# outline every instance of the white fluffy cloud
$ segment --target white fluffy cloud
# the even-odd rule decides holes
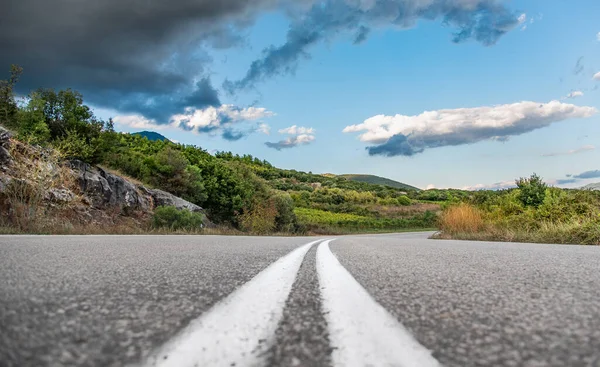
[[[314,134],[314,130],[313,128],[299,127],[295,125],[292,126],[287,128],[281,129],[278,132],[282,134],[296,135],[303,134]]]
[[[581,91],[574,91],[570,93],[564,98],[569,99],[571,99],[580,97],[584,95],[585,94]]]
[[[598,32],[596,36],[597,39],[600,43],[600,32]]]
[[[596,73],[593,77],[594,80],[600,81],[600,72]]]
[[[246,122],[256,122],[264,118],[274,116],[274,113],[264,108],[251,107],[247,108],[242,108],[232,105],[222,105],[218,107],[209,107],[202,109],[186,108],[183,113],[171,116],[169,124],[157,124],[156,121],[148,119],[140,115],[122,115],[114,118],[115,122],[120,125],[138,129],[146,129],[159,130],[167,128],[176,128],[199,133],[220,133],[226,140],[237,140],[255,131],[259,131],[268,135],[271,127],[264,123],[260,123],[255,127],[242,131],[233,129],[234,124]]]
[[[287,138],[283,140],[276,142],[269,142],[265,143],[266,146],[274,149],[279,150],[295,147],[299,145],[306,145],[312,143],[315,139],[315,132],[314,128],[299,127],[295,125],[287,128],[281,129],[278,132],[282,134],[292,135]]]
[[[210,107],[203,109],[186,108],[184,114],[177,114],[172,116],[170,121],[171,125],[185,129],[200,132],[205,132],[212,131],[233,123],[245,121],[255,121],[266,117],[270,117],[275,114],[264,108],[251,107],[247,108],[242,108],[232,105],[222,105],[218,107]]]
[[[114,122],[119,125],[137,129],[143,129],[160,130],[171,127],[168,125],[161,125],[152,120],[148,119],[141,115],[120,115],[113,118]]]
[[[361,124],[347,126],[342,132],[349,133],[360,132],[359,139],[363,142],[372,144],[368,149],[370,155],[396,156],[400,155],[409,156],[420,153],[427,149],[445,146],[454,146],[474,143],[485,140],[506,140],[510,137],[529,132],[569,118],[583,118],[592,116],[598,112],[594,107],[582,107],[557,101],[541,103],[523,101],[518,103],[485,107],[450,109],[427,111],[415,116],[397,115],[393,116],[379,115],[369,118]]]

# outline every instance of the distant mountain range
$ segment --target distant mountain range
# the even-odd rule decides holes
[[[600,183],[592,183],[590,184],[589,184],[580,188],[580,189],[585,190],[600,190]]]
[[[416,187],[400,182],[379,176],[363,174],[344,174],[340,176],[348,179],[354,181],[364,182],[373,184],[389,186],[400,189],[407,190],[415,190],[420,191],[420,189]]]
[[[133,133],[133,135],[139,135],[146,138],[151,141],[170,141],[166,137],[156,132],[150,131],[143,131],[139,132]]]

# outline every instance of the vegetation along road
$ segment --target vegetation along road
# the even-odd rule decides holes
[[[428,240],[432,233],[395,234],[330,237],[125,236],[0,236],[0,360],[3,366],[119,366],[126,365],[167,366],[245,365],[359,366],[370,365],[419,366],[594,366],[600,365],[600,248],[589,246]]]

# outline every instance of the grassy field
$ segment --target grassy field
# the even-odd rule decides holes
[[[397,232],[412,231],[422,231],[435,229],[435,214],[428,212],[408,218],[376,218],[354,214],[342,213],[335,213],[318,209],[302,208],[296,208],[294,211],[300,223],[304,225],[309,233],[326,234],[369,233]]]

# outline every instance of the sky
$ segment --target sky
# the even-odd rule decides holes
[[[233,0],[185,0],[129,2],[118,0],[0,0],[0,67],[7,72],[12,62],[25,68],[17,91],[24,94],[37,87],[72,88],[83,93],[85,101],[101,119],[113,118],[119,132],[156,131],[174,141],[198,146],[209,151],[230,151],[266,159],[277,167],[320,173],[355,173],[380,175],[422,188],[496,189],[512,186],[515,178],[537,173],[553,186],[577,187],[600,180],[600,2],[593,0],[510,0]]]

